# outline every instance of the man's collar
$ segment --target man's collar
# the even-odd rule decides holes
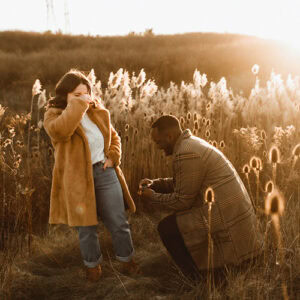
[[[178,149],[180,144],[181,144],[181,141],[192,136],[192,134],[190,130],[189,129],[185,129],[187,130],[182,131],[181,135],[178,138],[176,142],[173,150],[173,154],[175,154],[176,153]]]

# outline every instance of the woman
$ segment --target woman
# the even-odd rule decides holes
[[[123,265],[123,271],[131,274],[138,273],[138,267],[132,258],[134,253],[129,225],[126,219],[123,198],[131,212],[135,212],[135,206],[128,189],[126,181],[120,168],[121,149],[120,138],[111,124],[109,112],[93,97],[90,82],[84,74],[76,70],[71,70],[62,77],[57,84],[55,90],[56,96],[49,101],[49,107],[45,114],[44,121],[45,130],[50,137],[55,150],[55,160],[52,183],[49,224],[66,224],[77,227],[79,235],[80,248],[89,281],[97,281],[102,273],[101,267],[102,257],[97,232],[98,217],[111,233],[113,246],[116,257]]]

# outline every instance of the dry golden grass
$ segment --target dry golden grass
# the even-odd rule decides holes
[[[256,209],[258,226],[265,235],[264,255],[251,266],[244,266],[240,269],[230,268],[224,273],[224,281],[211,285],[209,293],[212,299],[277,299],[282,297],[282,290],[285,285],[290,299],[299,299],[300,271],[300,163],[298,159],[298,151],[300,120],[300,78],[289,78],[285,83],[274,73],[265,87],[259,87],[258,82],[248,98],[235,94],[228,87],[224,78],[217,83],[213,83],[207,88],[206,76],[195,71],[193,83],[183,83],[179,86],[171,83],[168,89],[158,88],[152,80],[147,80],[143,72],[134,76],[121,69],[111,75],[105,90],[92,72],[90,77],[94,84],[94,93],[99,96],[110,111],[112,122],[122,138],[123,156],[122,168],[138,207],[138,214],[129,217],[131,225],[137,260],[141,264],[143,275],[136,277],[127,277],[118,272],[118,263],[114,260],[108,233],[100,226],[100,238],[105,258],[103,279],[96,285],[86,284],[76,233],[66,226],[47,226],[51,173],[53,162],[53,150],[43,129],[38,126],[43,118],[44,107],[41,107],[40,90],[33,93],[31,113],[17,115],[0,106],[0,193],[0,239],[1,243],[0,298],[25,299],[125,299],[198,299],[207,297],[207,280],[205,275],[200,282],[191,282],[183,277],[169,258],[158,237],[155,224],[167,213],[141,201],[136,192],[139,180],[144,177],[153,178],[171,176],[171,161],[155,149],[149,138],[149,126],[154,119],[164,113],[171,113],[179,118],[183,128],[189,128],[198,136],[207,140],[224,153],[231,160],[245,182]],[[265,199],[271,191],[264,186],[272,179],[273,188],[280,190],[286,200],[283,214],[277,218],[280,227],[280,244],[276,243],[276,233],[271,225],[270,220],[264,213]],[[277,160],[272,154],[275,148]]]
[[[192,80],[192,74],[195,68],[207,74],[209,80],[217,81],[224,75],[233,89],[238,92],[242,90],[246,96],[250,90],[255,80],[251,76],[251,68],[255,63],[260,65],[259,77],[262,83],[267,80],[272,69],[286,77],[288,73],[299,74],[300,62],[299,54],[278,42],[260,39],[255,37],[232,34],[202,33],[195,33],[171,35],[107,37],[78,36],[47,33],[43,34],[26,32],[9,31],[0,33],[0,97],[3,104],[12,106],[17,111],[29,110],[30,104],[30,91],[32,83],[38,77],[48,89],[52,88],[63,74],[75,66],[84,70],[94,68],[100,79],[105,85],[110,72],[116,71],[121,67],[126,68],[130,73],[137,72],[142,68],[146,70],[148,77],[154,79],[161,86],[167,87],[170,81],[180,84],[181,80],[188,81]]]
[[[158,238],[155,224],[164,214],[157,214],[150,216],[140,214],[130,217],[130,221],[136,250],[136,259],[141,266],[142,274],[137,276],[129,277],[118,272],[119,263],[114,259],[110,239],[107,231],[103,229],[103,225],[99,225],[99,236],[104,257],[103,270],[103,278],[96,284],[86,283],[84,270],[79,249],[78,240],[76,231],[65,226],[52,226],[45,237],[34,236],[32,245],[34,250],[30,257],[19,254],[11,265],[10,276],[10,299],[125,299],[183,299],[202,299],[207,297],[207,285],[205,275],[200,282],[191,282],[184,278],[170,259]],[[280,268],[275,264],[276,256],[274,249],[270,249],[266,264],[260,259],[253,265],[242,268],[228,269],[224,276],[224,281],[219,282],[212,286],[211,293],[212,299],[280,299],[282,294],[281,289],[281,279],[279,275]],[[290,269],[292,277],[288,281],[290,299],[298,299],[300,282],[299,273],[299,248],[292,246],[289,251],[298,251],[298,253],[287,253],[286,259]],[[8,293],[1,296],[8,296]]]

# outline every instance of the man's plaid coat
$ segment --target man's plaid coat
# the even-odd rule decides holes
[[[248,194],[240,177],[228,159],[218,150],[202,139],[192,136],[190,130],[185,130],[176,143],[173,154],[173,178],[164,178],[156,179],[151,187],[155,192],[152,198],[153,203],[161,204],[175,211],[178,226],[186,246],[193,259],[200,270],[207,268],[208,238],[208,206],[204,200],[205,191],[209,186],[214,190],[215,200],[212,206],[211,219],[211,234],[213,242],[213,268],[220,267],[230,264],[236,265],[259,254],[262,248],[262,236],[258,229],[256,217]]]

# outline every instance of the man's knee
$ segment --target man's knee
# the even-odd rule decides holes
[[[158,232],[161,238],[163,238],[166,236],[172,235],[174,231],[175,227],[176,218],[175,215],[170,215],[160,221],[157,227]]]

